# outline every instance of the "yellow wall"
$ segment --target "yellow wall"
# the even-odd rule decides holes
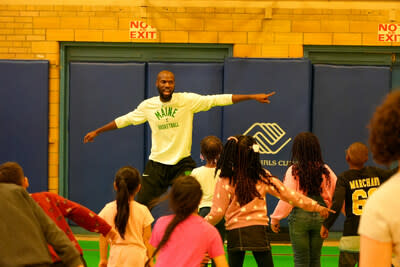
[[[243,1],[207,0],[191,1],[155,0],[96,0],[84,1],[72,0],[66,1],[58,0],[0,0],[0,59],[46,59],[50,61],[49,100],[49,190],[56,192],[58,188],[59,114],[59,80],[60,74],[59,41],[112,42],[133,42],[129,38],[129,21],[141,20],[158,29],[158,39],[146,42],[175,43],[225,43],[234,44],[234,57],[303,57],[303,45],[342,45],[375,46],[380,45],[391,46],[399,43],[378,43],[377,38],[378,23],[396,22],[400,17],[400,3],[388,1]],[[82,6],[83,1],[87,6]]]

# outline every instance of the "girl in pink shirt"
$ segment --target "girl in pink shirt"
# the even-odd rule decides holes
[[[308,196],[316,201],[321,205],[329,207],[331,206],[337,178],[331,169],[323,162],[318,138],[313,134],[309,132],[304,132],[297,135],[294,140],[292,150],[292,164],[287,171],[284,180],[284,186]],[[304,211],[294,207],[286,202],[279,201],[271,217],[271,229],[275,232],[279,232],[279,220],[286,218],[289,214],[289,233],[294,254],[294,260],[295,266],[320,267],[320,257],[323,240],[320,235],[320,228],[324,219],[317,213]]]
[[[156,248],[151,258],[147,263],[151,262],[153,257],[157,255],[155,267],[199,267],[206,255],[213,259],[217,267],[228,267],[226,260],[222,241],[217,229],[205,221],[202,217],[197,214],[198,207],[202,196],[202,192],[200,184],[193,176],[184,176],[176,179],[169,194],[170,205],[174,215],[160,217],[156,222],[151,236],[150,243]]]
[[[222,153],[217,165],[217,171],[221,170],[220,177],[218,180],[213,198],[213,204],[210,212],[206,218],[210,223],[216,225],[225,215],[227,234],[227,240],[228,256],[230,267],[241,267],[244,261],[245,251],[252,251],[258,266],[273,266],[273,264],[267,232],[268,222],[266,203],[266,194],[268,193],[280,198],[304,209],[316,212],[327,217],[329,210],[319,204],[315,201],[287,188],[281,183],[279,179],[272,177],[270,173],[262,168],[259,157],[259,147],[253,137],[240,135],[235,137],[230,137],[225,145]]]

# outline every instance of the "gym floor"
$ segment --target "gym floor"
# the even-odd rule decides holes
[[[99,253],[98,238],[97,236],[77,235],[77,238],[82,248],[84,253],[84,257],[87,263],[88,267],[97,267],[99,262]],[[292,249],[290,243],[280,243],[272,242],[272,250],[274,265],[276,267],[294,267],[293,258],[293,254]],[[334,267],[338,266],[338,261],[339,251],[338,246],[339,244],[337,240],[325,240],[323,246],[321,256],[321,266],[326,267]],[[244,267],[256,267],[257,265],[251,253],[247,253],[245,258]]]

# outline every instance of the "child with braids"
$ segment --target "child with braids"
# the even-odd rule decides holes
[[[217,267],[228,267],[221,238],[217,230],[196,213],[202,196],[202,191],[199,183],[193,176],[184,176],[176,179],[173,184],[168,196],[171,208],[175,214],[161,217],[156,221],[150,241],[151,244],[156,248],[148,262],[151,263],[154,256],[157,255],[155,267],[199,267],[207,253],[214,261]]]
[[[108,244],[105,238],[100,237],[100,260],[99,267],[129,266],[133,266],[137,267],[144,266],[146,261],[152,252],[152,247],[149,243],[151,232],[151,224],[154,220],[150,212],[147,207],[139,203],[134,200],[136,193],[140,190],[141,186],[140,182],[141,178],[139,171],[131,166],[126,166],[119,169],[115,175],[114,188],[116,191],[116,200],[107,204],[99,214],[99,216],[106,220],[109,224],[116,228],[119,234],[115,242],[111,244],[109,260],[107,257]]]
[[[327,216],[330,210],[320,205],[315,201],[305,196],[285,187],[279,179],[272,177],[270,173],[262,168],[259,157],[259,147],[253,137],[240,135],[235,137],[230,137],[225,145],[220,158],[217,164],[217,171],[221,170],[220,177],[217,182],[212,205],[211,212],[206,216],[206,220],[215,225],[225,216],[227,233],[227,244],[229,265],[232,267],[242,267],[246,250],[252,252],[259,267],[273,266],[272,256],[267,233],[268,221],[266,203],[266,194],[268,193],[299,207],[309,211],[317,212],[323,216]]]
[[[337,178],[334,172],[326,165],[322,159],[320,144],[317,137],[310,132],[302,132],[296,136],[293,142],[292,151],[291,165],[286,172],[284,180],[284,185],[291,189],[308,196],[316,201],[321,205],[331,207],[333,197]],[[319,267],[321,251],[323,240],[320,235],[320,230],[323,219],[318,213],[305,211],[295,208],[291,205],[283,201],[279,201],[271,217],[271,229],[275,232],[279,232],[279,221],[289,216],[288,222],[289,226],[289,233],[294,254],[294,260],[295,266]]]

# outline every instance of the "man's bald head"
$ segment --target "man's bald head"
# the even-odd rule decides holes
[[[158,82],[161,78],[168,77],[172,77],[175,82],[175,77],[173,72],[167,70],[163,70],[159,72],[157,76],[157,80]]]

